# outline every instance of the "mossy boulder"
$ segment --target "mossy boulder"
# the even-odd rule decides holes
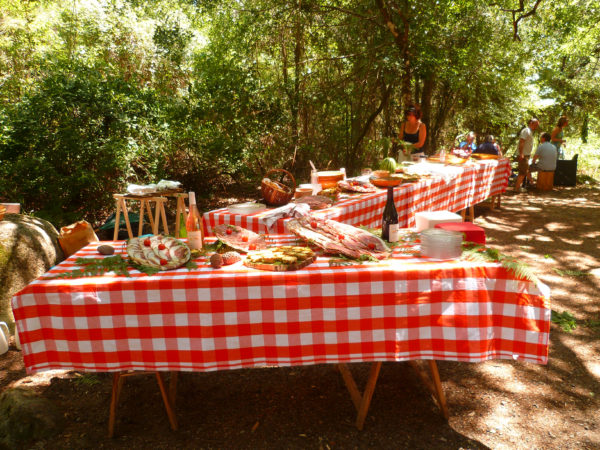
[[[33,392],[20,388],[5,390],[0,397],[0,448],[20,448],[25,444],[49,437],[61,431],[63,424],[61,415],[53,403]]]
[[[52,224],[39,218],[16,214],[6,214],[4,219],[0,221],[0,320],[8,323],[12,329],[14,325],[14,320],[10,303],[12,296],[52,267],[65,258],[58,242],[58,232]]]

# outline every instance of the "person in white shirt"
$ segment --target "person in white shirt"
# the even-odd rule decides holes
[[[519,137],[518,150],[518,174],[514,191],[518,193],[526,176],[531,184],[534,184],[529,171],[529,161],[533,146],[533,132],[539,127],[539,121],[537,118],[533,118],[528,121],[528,126],[522,129]]]
[[[551,134],[546,132],[540,136],[540,144],[537,148],[532,160],[531,171],[555,171],[557,164],[557,149],[551,142]]]

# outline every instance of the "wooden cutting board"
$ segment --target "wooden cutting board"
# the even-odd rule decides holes
[[[259,270],[270,271],[289,271],[298,270],[303,268],[311,264],[316,260],[316,256],[312,256],[301,262],[296,263],[292,264],[276,264],[260,263],[256,263],[250,262],[245,260],[243,263],[245,266]]]

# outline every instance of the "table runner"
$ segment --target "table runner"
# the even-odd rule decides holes
[[[543,364],[547,363],[550,322],[549,291],[544,285],[516,278],[499,264],[452,260],[442,261],[418,257],[410,247],[395,248],[392,260],[332,267],[330,258],[321,256],[310,266],[294,272],[267,272],[247,268],[239,263],[216,270],[198,259],[198,268],[189,271],[185,268],[149,276],[132,269],[130,277],[110,275],[69,279],[52,277],[74,269],[76,257],[101,257],[95,250],[100,243],[92,243],[20,291],[12,301],[27,372],[51,369],[72,369],[88,371],[147,370],[207,371],[271,365],[285,366],[324,363],[429,359],[477,362],[494,358],[513,359]],[[277,243],[294,243],[293,236],[275,236]]]
[[[509,159],[472,162],[463,166],[447,166],[449,173],[443,176],[433,176],[414,183],[403,184],[394,189],[394,199],[398,211],[400,227],[415,227],[414,213],[423,211],[444,210],[456,212],[481,202],[491,196],[505,192],[511,169]],[[386,201],[387,190],[383,189],[376,193],[368,194],[343,194],[338,202],[333,207],[312,212],[320,217],[332,219],[355,226],[380,227],[382,214]],[[213,235],[213,227],[220,224],[234,224],[258,233],[283,234],[287,232],[284,219],[279,220],[269,229],[261,219],[265,211],[247,215],[232,214],[225,208],[208,212],[203,215],[206,235]],[[440,169],[444,166],[436,164],[431,166]]]

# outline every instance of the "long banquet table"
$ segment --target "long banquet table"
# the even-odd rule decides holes
[[[76,258],[102,257],[95,250],[100,243],[92,243],[49,271],[13,297],[12,304],[28,373],[56,369],[109,372],[132,370],[165,371],[212,371],[273,365],[280,366],[383,361],[438,360],[477,362],[493,359],[510,359],[541,364],[547,364],[550,322],[549,292],[546,286],[516,277],[497,263],[431,259],[418,257],[418,244],[410,243],[395,248],[392,259],[374,263],[335,265],[330,257],[319,256],[316,262],[301,270],[286,272],[269,272],[246,268],[241,262],[215,270],[206,264],[206,258],[197,259],[198,268],[182,268],[149,276],[131,268],[129,277],[109,273],[101,276],[66,278],[57,277],[78,268]],[[272,236],[279,243],[295,243],[292,236]],[[121,242],[114,242],[118,253],[123,253]]]
[[[509,159],[474,161],[460,166],[425,163],[420,167],[425,169],[430,168],[435,173],[430,177],[424,178],[417,182],[402,184],[394,189],[395,204],[398,211],[400,227],[414,227],[416,212],[437,210],[460,211],[506,191],[511,168]],[[386,190],[382,188],[379,192],[368,194],[344,194],[332,207],[313,212],[318,216],[357,226],[361,225],[373,228],[380,227],[382,213],[386,200]],[[230,224],[237,225],[258,233],[282,234],[286,233],[285,224],[286,219],[281,219],[269,227],[264,218],[269,211],[263,211],[250,214],[233,214],[225,208],[204,213],[204,225],[207,235],[212,235],[214,226],[221,224]]]

